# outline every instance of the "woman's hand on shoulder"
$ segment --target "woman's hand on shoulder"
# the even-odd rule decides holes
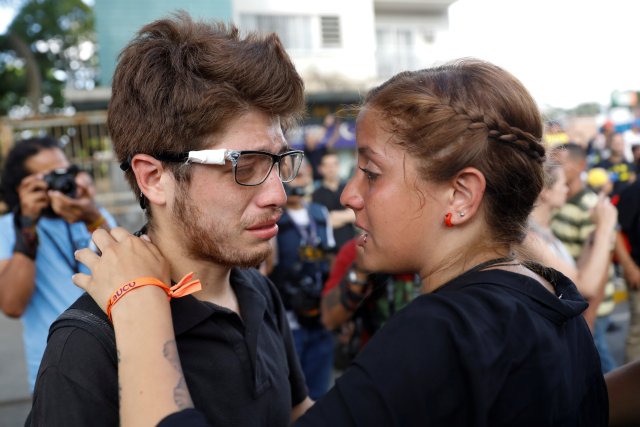
[[[87,292],[105,312],[109,300],[114,291],[126,283],[140,277],[154,277],[165,283],[169,283],[170,277],[169,265],[158,249],[147,236],[139,238],[131,234],[123,228],[118,227],[108,231],[99,229],[93,233],[92,238],[100,253],[98,254],[87,248],[76,251],[75,256],[77,260],[87,266],[91,272],[91,276],[80,272],[72,277],[73,283]]]

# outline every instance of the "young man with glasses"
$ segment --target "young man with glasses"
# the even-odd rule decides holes
[[[201,291],[171,301],[172,318],[177,338],[160,349],[148,349],[174,361],[179,354],[186,383],[176,384],[175,395],[178,402],[188,386],[194,403],[214,425],[286,425],[311,406],[296,355],[284,308],[275,287],[254,268],[268,256],[286,198],[283,183],[295,178],[304,154],[289,148],[282,131],[297,118],[304,106],[302,81],[275,35],[241,38],[235,28],[193,22],[187,15],[149,23],[122,52],[114,77],[108,124],[115,151],[123,170],[149,219],[145,231],[171,265],[162,280],[182,285],[193,271],[201,284]],[[118,383],[115,345],[97,324],[110,326],[107,315],[85,295],[74,304],[72,313],[85,319],[53,328],[36,385],[33,410],[27,424],[68,425],[118,425]],[[100,256],[110,256],[107,248]],[[123,415],[122,423],[132,422]],[[136,280],[124,286],[136,286]]]

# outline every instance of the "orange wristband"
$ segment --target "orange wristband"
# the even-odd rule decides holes
[[[110,298],[107,305],[106,312],[109,319],[111,322],[111,311],[113,306],[125,295],[131,291],[146,286],[156,286],[162,288],[167,295],[169,300],[172,298],[179,298],[193,293],[202,289],[201,283],[198,279],[192,280],[194,273],[192,272],[184,276],[177,284],[170,287],[158,279],[153,277],[143,277],[137,278],[124,284],[113,293]]]

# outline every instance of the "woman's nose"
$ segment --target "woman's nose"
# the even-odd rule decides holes
[[[363,200],[358,190],[357,179],[356,175],[349,180],[344,189],[341,195],[340,200],[342,205],[355,211],[363,207]]]

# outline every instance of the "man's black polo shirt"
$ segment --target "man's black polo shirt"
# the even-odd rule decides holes
[[[304,400],[307,395],[303,374],[300,369],[282,303],[273,284],[253,269],[233,269],[231,275],[231,282],[240,306],[241,317],[229,310],[188,296],[170,301],[178,349],[186,381],[194,403],[212,425],[239,426],[285,426],[289,424],[291,408]],[[93,334],[79,328],[69,327],[56,330],[50,337],[37,378],[30,422],[35,425],[95,426],[119,425],[117,367]],[[86,293],[71,308],[80,308],[106,319],[104,314]]]

